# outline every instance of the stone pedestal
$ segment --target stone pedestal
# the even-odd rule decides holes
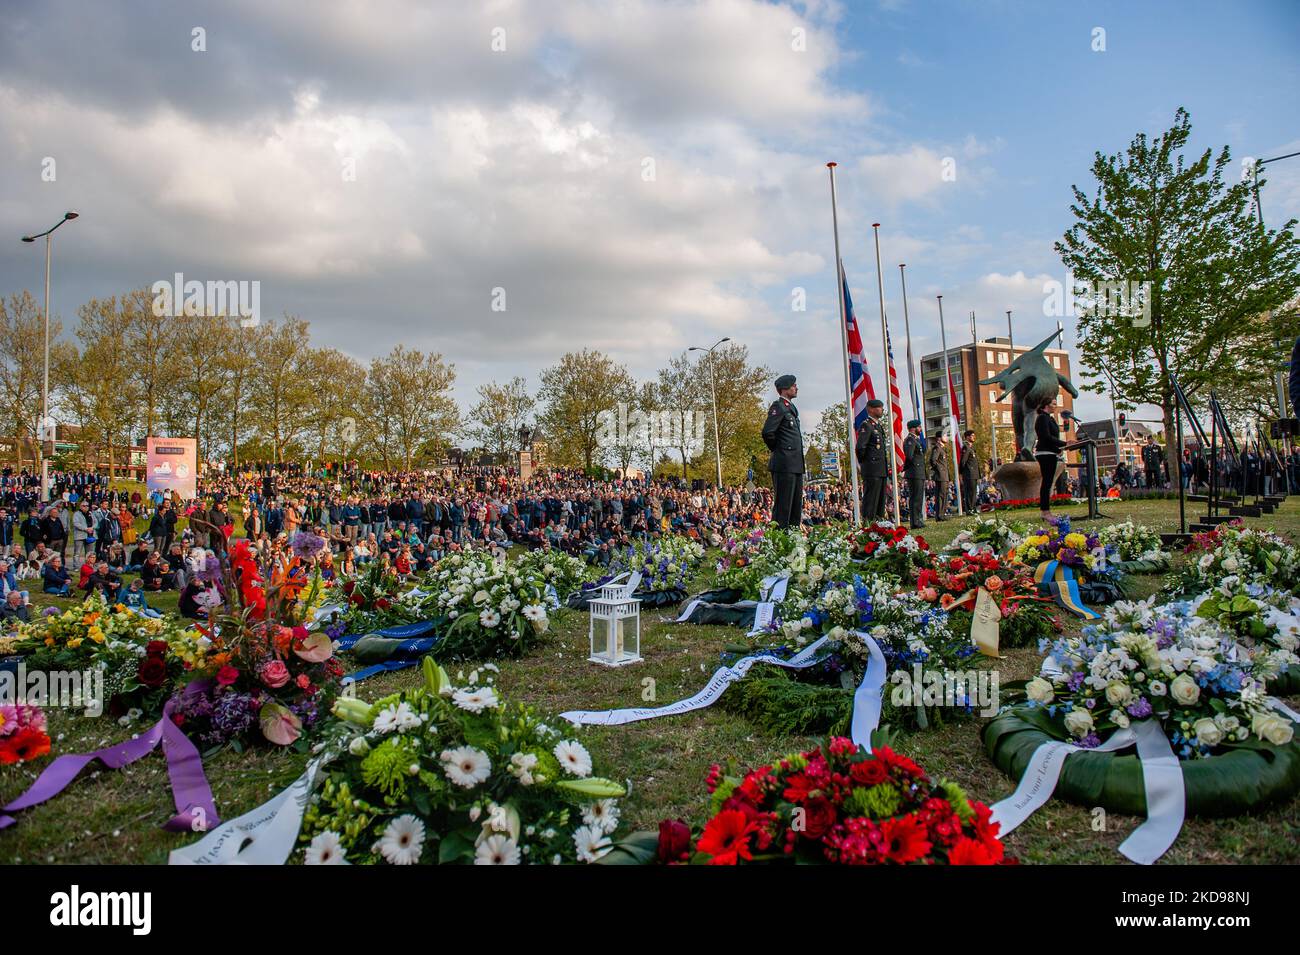
[[[995,471],[993,477],[1002,494],[1003,500],[1038,500],[1041,481],[1041,471],[1037,462],[1013,461],[1004,464]],[[1053,487],[1066,467],[1064,461],[1060,461],[1054,480]]]

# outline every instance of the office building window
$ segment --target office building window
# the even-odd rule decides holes
[[[1009,363],[1008,358],[1008,353],[1002,352],[998,352],[998,363],[1002,365],[1006,365]]]

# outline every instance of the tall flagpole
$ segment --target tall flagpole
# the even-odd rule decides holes
[[[897,455],[893,445],[894,433],[892,398],[885,402],[890,465],[893,484],[893,509],[894,521],[896,525],[901,523],[900,512]],[[888,339],[883,298],[883,277],[881,266],[878,231],[881,223],[872,223],[875,242],[882,338],[882,353],[885,368],[889,368],[888,347]]]
[[[913,417],[917,419],[922,419],[919,400],[919,394],[916,382],[907,298],[905,276],[905,264],[900,263],[899,267],[902,286],[902,293],[905,321],[905,331],[907,340],[906,349],[906,357],[908,369],[908,375],[914,412]],[[924,435],[924,426],[921,431]]]
[[[829,169],[837,282],[836,294],[839,301],[840,327],[842,343],[841,356],[844,372],[848,440],[847,445],[851,481],[852,503],[852,512],[855,526],[861,526],[861,506],[859,492],[859,482],[856,455],[856,439],[850,379],[847,334],[847,318],[844,293],[845,279],[840,252],[834,170],[838,163],[828,161],[827,165]]]
[[[946,340],[946,330],[942,307],[942,294],[936,296],[938,303],[941,337],[941,347],[943,358],[945,379],[944,384],[945,398],[948,409],[949,423],[954,432],[953,448],[954,466],[958,514],[964,513],[961,488],[960,465],[956,450],[957,445],[956,434],[957,427],[952,398],[952,387]]]

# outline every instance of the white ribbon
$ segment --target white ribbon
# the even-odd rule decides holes
[[[1120,846],[1118,851],[1138,864],[1151,864],[1167,851],[1177,837],[1185,817],[1185,789],[1181,767],[1158,720],[1144,720],[1115,731],[1107,741],[1089,750],[1071,743],[1055,741],[1044,742],[1035,750],[1013,795],[992,805],[991,820],[1000,824],[999,838],[1003,838],[1020,825],[1053,795],[1067,756],[1080,751],[1109,753],[1122,750],[1136,743],[1143,776],[1148,816]]]
[[[1268,697],[1266,701],[1268,705],[1282,713],[1286,716],[1293,722],[1300,726],[1300,714],[1293,710],[1280,700],[1273,697]]]
[[[576,725],[621,725],[636,721],[680,714],[707,707],[717,700],[731,683],[743,678],[756,663],[765,663],[789,669],[802,669],[819,662],[814,655],[828,639],[824,635],[787,661],[768,654],[761,654],[744,657],[729,666],[720,667],[701,690],[692,696],[661,707],[647,708],[632,708],[598,711],[575,710],[561,713],[560,717]]]
[[[745,677],[754,664],[765,663],[789,669],[804,669],[820,661],[814,655],[828,641],[824,635],[787,661],[767,654],[747,656],[716,671],[704,688],[691,697],[658,708],[635,708],[601,711],[569,711],[559,715],[575,725],[621,725],[636,721],[680,714],[707,707],[717,700],[730,684]],[[887,667],[882,651],[874,639],[865,633],[854,631],[866,644],[869,656],[868,664],[863,679],[855,693],[850,737],[867,752],[871,752],[871,735],[879,726]]]
[[[307,629],[314,629],[319,626],[321,620],[338,611],[342,611],[345,608],[339,604],[330,603],[321,606],[314,611],[310,620],[306,625]]]
[[[748,635],[752,636],[766,632],[769,626],[774,621],[776,604],[767,600],[756,604],[754,626]]]
[[[1181,766],[1159,721],[1148,719],[1136,723],[1137,753],[1141,765],[1147,806],[1147,820],[1138,826],[1119,847],[1119,851],[1133,862],[1144,865],[1151,865],[1164,854],[1178,837],[1185,818],[1185,784]]]
[[[687,604],[683,611],[674,622],[681,623],[687,622],[694,611],[702,602],[699,598],[693,598]]]
[[[860,631],[855,631],[867,647],[869,657],[864,677],[854,695],[854,704],[851,722],[851,738],[868,753],[872,752],[871,735],[878,728],[881,714],[883,689],[887,674],[887,666],[882,652],[875,639]]]
[[[331,753],[314,759],[296,781],[267,802],[211,831],[200,841],[170,852],[168,865],[283,865],[292,852],[300,830],[303,816],[320,768],[334,757]]]

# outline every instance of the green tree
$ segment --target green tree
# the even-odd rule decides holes
[[[452,435],[459,427],[459,412],[450,392],[455,380],[454,366],[443,361],[441,354],[428,353],[398,345],[385,357],[372,360],[367,377],[367,390],[370,395],[384,454],[385,466],[394,458],[401,460],[408,471],[419,452],[431,454],[448,446]]]
[[[14,439],[17,469],[21,469],[24,461],[24,449],[28,442],[39,450],[38,431],[42,409],[45,327],[40,307],[29,291],[11,294],[7,302],[0,297],[0,391]],[[75,347],[60,341],[61,322],[54,318],[50,324],[51,358],[51,391],[57,391],[60,379],[57,369],[70,367],[69,354]],[[38,460],[38,450],[33,455],[33,461]],[[56,404],[52,396],[51,409]]]
[[[479,400],[467,414],[466,436],[484,450],[497,455],[508,455],[519,449],[519,435],[522,428],[531,424],[535,401],[528,391],[526,379],[516,376],[503,385],[493,382],[482,385],[477,389]]]
[[[589,471],[595,466],[602,433],[608,429],[608,411],[617,414],[617,395],[625,395],[635,386],[627,369],[599,351],[585,350],[565,354],[558,364],[543,370],[538,398],[543,410],[539,421],[549,441],[549,456],[552,463],[583,467]]]
[[[1079,342],[1087,389],[1100,393],[1108,370],[1115,400],[1120,408],[1145,403],[1161,406],[1166,431],[1172,432],[1175,376],[1189,397],[1212,387],[1225,394],[1259,378],[1261,364],[1278,369],[1277,328],[1255,319],[1284,305],[1300,287],[1300,244],[1294,235],[1295,219],[1274,230],[1263,230],[1252,215],[1250,183],[1231,180],[1229,149],[1189,156],[1184,151],[1191,133],[1190,115],[1180,107],[1170,130],[1153,139],[1139,133],[1121,155],[1095,154],[1092,171],[1096,181],[1093,196],[1074,186],[1074,223],[1054,247],[1076,280],[1090,284],[1079,317]],[[1169,444],[1170,473],[1177,473],[1173,443]]]

